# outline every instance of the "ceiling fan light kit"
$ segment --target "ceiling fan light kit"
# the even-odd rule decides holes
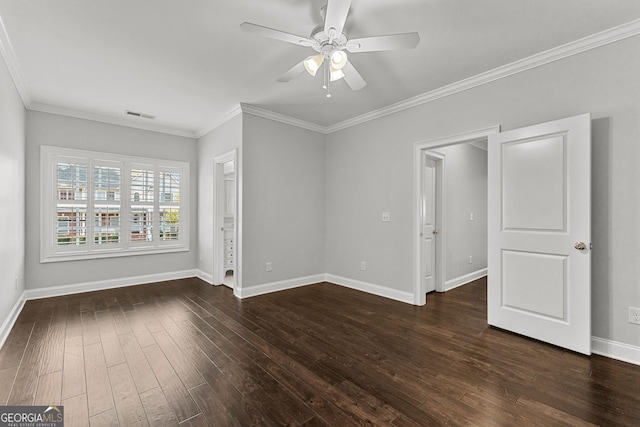
[[[347,56],[345,52],[341,50],[337,50],[332,53],[331,58],[331,65],[333,69],[338,70],[342,70],[346,64],[347,60]]]
[[[240,25],[242,31],[267,37],[305,47],[311,47],[318,53],[304,59],[280,76],[276,81],[287,82],[305,70],[312,76],[316,75],[318,70],[324,65],[323,88],[327,90],[327,97],[331,97],[329,89],[329,82],[343,79],[352,90],[359,90],[367,86],[365,81],[348,59],[347,52],[356,53],[415,48],[420,40],[418,32],[368,37],[349,40],[347,36],[342,32],[351,4],[351,0],[328,0],[327,5],[321,9],[324,11],[324,24],[314,28],[309,38],[299,36],[251,23],[245,22]]]
[[[334,69],[332,66],[330,69],[330,81],[336,81],[345,77],[345,76],[344,72],[340,69]]]
[[[323,64],[324,60],[324,55],[320,54],[309,56],[309,57],[305,59],[303,63],[306,70],[311,76],[315,76],[317,72]]]

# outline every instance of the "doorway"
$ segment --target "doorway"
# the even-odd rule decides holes
[[[458,145],[463,142],[488,141],[488,216],[487,271],[493,271],[488,278],[487,319],[489,325],[585,354],[591,354],[591,278],[590,274],[591,142],[591,119],[589,113],[577,116],[540,123],[499,133],[498,127],[416,144],[414,154],[414,169],[415,195],[414,250],[415,256],[414,297],[416,305],[425,305],[426,299],[423,263],[424,251],[420,234],[423,225],[420,207],[423,196],[424,153],[428,150]]]
[[[421,183],[422,187],[421,226],[421,239],[422,259],[421,274],[422,286],[425,293],[442,290],[444,266],[443,261],[443,255],[444,241],[441,234],[443,228],[444,214],[442,195],[444,190],[443,183],[444,156],[436,152],[424,150]]]
[[[214,285],[224,285],[234,290],[234,294],[238,285],[237,264],[237,244],[238,226],[237,211],[238,199],[237,195],[238,191],[237,179],[238,173],[236,154],[236,149],[214,159],[214,269]]]
[[[415,144],[414,157],[414,237],[414,267],[414,304],[423,306],[426,302],[426,293],[432,290],[442,292],[473,280],[483,271],[464,274],[452,281],[447,282],[446,277],[447,255],[452,248],[447,248],[445,238],[447,229],[446,217],[454,212],[445,213],[444,199],[447,188],[444,177],[445,163],[446,156],[437,150],[444,151],[445,147],[456,146],[464,143],[485,144],[489,135],[500,132],[499,125],[471,132],[419,143]],[[430,242],[424,237],[432,229],[427,227],[425,202],[430,196],[430,190],[425,190],[427,185],[431,185],[430,180],[425,177],[430,173],[435,173],[435,183],[433,200],[435,204],[435,233],[431,232],[435,239]],[[469,221],[477,221],[475,211],[459,207]],[[470,264],[474,262],[472,255],[465,259]],[[430,164],[435,166],[435,170],[430,170]],[[466,241],[464,237],[455,241]],[[429,253],[431,247],[434,253]],[[433,280],[433,285],[431,285],[431,276]],[[428,270],[431,264],[432,271]]]

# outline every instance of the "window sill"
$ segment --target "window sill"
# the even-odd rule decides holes
[[[41,255],[40,264],[48,263],[72,261],[77,261],[95,259],[112,258],[145,255],[168,254],[166,253],[186,252],[190,250],[188,246],[184,245],[168,245],[160,248],[156,247],[121,249],[116,249],[100,251],[86,252],[78,252],[49,255]]]

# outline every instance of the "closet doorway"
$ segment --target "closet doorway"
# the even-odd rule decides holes
[[[414,230],[415,234],[414,245],[414,305],[422,305],[426,304],[426,293],[432,291],[442,292],[486,275],[486,268],[476,268],[478,260],[466,253],[470,271],[460,265],[460,256],[452,258],[451,251],[456,248],[447,246],[446,238],[448,233],[459,234],[460,230],[467,230],[468,227],[454,227],[453,223],[465,222],[464,218],[457,218],[461,221],[447,220],[447,215],[458,215],[463,212],[470,224],[481,219],[475,217],[478,213],[466,206],[456,206],[455,210],[447,213],[445,207],[445,192],[448,188],[450,196],[455,196],[460,191],[454,191],[454,187],[445,183],[445,155],[447,148],[464,144],[486,144],[488,136],[499,132],[499,127],[495,126],[467,133],[415,144],[414,159]],[[454,278],[447,280],[446,273],[447,265],[453,265]],[[434,204],[433,215],[425,214],[432,211],[426,209],[428,203]],[[470,236],[458,236],[457,241],[467,241]],[[434,180],[426,179],[433,174]],[[486,239],[483,249],[486,253]],[[454,252],[459,255],[460,250]],[[427,187],[432,188],[431,193]],[[453,165],[449,164],[451,170]]]
[[[236,151],[234,150],[223,155],[216,157],[214,161],[214,261],[214,285],[222,284],[235,290],[238,281],[236,272],[237,246],[237,173]]]

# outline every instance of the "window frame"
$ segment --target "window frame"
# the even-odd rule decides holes
[[[186,162],[57,147],[49,146],[41,146],[40,220],[41,224],[40,243],[40,263],[166,253],[189,251],[190,222],[189,218],[190,164]],[[96,205],[118,205],[117,200],[97,201],[94,193],[95,167],[118,167],[120,171],[119,232],[117,243],[95,243]],[[60,200],[86,209],[85,218],[86,234],[85,243],[73,245],[59,245],[57,212]],[[87,172],[87,189],[86,200],[59,199],[57,171],[58,163],[86,164]],[[132,170],[139,170],[142,166],[147,171],[153,171],[153,202],[134,201],[132,193]],[[134,205],[143,205],[152,210],[151,240],[137,240],[132,237]],[[166,205],[178,210],[178,237],[172,240],[164,240],[160,238],[160,211]],[[166,172],[178,173],[180,177],[178,187],[178,201],[164,202],[160,193],[160,175]]]

